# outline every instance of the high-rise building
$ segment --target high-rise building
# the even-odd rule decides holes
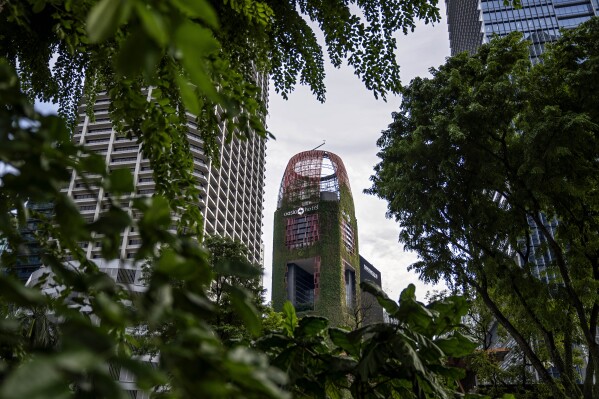
[[[288,164],[282,179],[274,222],[272,301],[275,310],[280,310],[288,299],[299,313],[315,314],[326,317],[334,324],[351,324],[353,319],[361,313],[360,276],[360,258],[358,248],[357,224],[349,181],[344,165],[339,156],[325,151],[313,150],[300,153],[292,157]]]
[[[38,217],[51,219],[54,209],[53,204],[46,202],[40,203],[31,201],[27,203],[26,207],[30,213],[35,213],[31,217],[27,219],[26,224],[20,229],[20,233],[22,240],[20,247],[16,249],[16,256],[15,263],[9,272],[14,274],[20,280],[25,284],[33,272],[42,267],[42,248],[36,236],[41,221]]]
[[[576,27],[599,13],[599,0],[521,0],[521,8],[515,8],[504,4],[504,0],[446,0],[447,16],[451,52],[452,56],[464,51],[475,52],[480,45],[490,40],[494,35],[503,36],[515,31],[523,32],[525,39],[531,41],[530,54],[532,62],[537,62],[544,49],[545,43],[555,41],[560,34],[558,30]]]
[[[193,157],[194,170],[193,174],[200,192],[197,205],[204,216],[204,234],[224,236],[239,240],[248,247],[250,262],[263,265],[262,227],[265,162],[265,140],[252,134],[245,140],[233,139],[231,143],[226,143],[223,124],[218,140],[220,144],[220,167],[213,166],[204,152],[202,139],[193,115],[187,114],[189,148]],[[73,141],[98,154],[105,156],[105,162],[110,170],[130,168],[135,184],[135,191],[120,204],[130,209],[134,198],[155,194],[155,184],[149,160],[144,157],[137,142],[117,134],[112,125],[108,112],[110,101],[105,92],[100,92],[93,106],[94,122],[87,116],[86,104],[79,107],[80,119],[73,136]],[[108,261],[102,258],[101,249],[102,244],[100,238],[78,243],[89,259],[118,283],[125,284],[132,290],[143,290],[143,270],[133,259],[137,250],[141,245],[141,237],[134,227],[129,227],[123,232],[119,259]],[[109,195],[100,185],[87,187],[80,176],[73,172],[69,184],[63,191],[71,197],[83,216],[88,221],[96,220],[109,205],[107,200]],[[31,284],[35,283],[47,272],[43,269],[33,272]],[[267,80],[259,75],[259,83],[263,90],[265,103],[267,92]]]
[[[188,114],[188,138],[194,166],[193,175],[201,193],[197,204],[205,218],[204,233],[210,235],[214,234],[239,240],[249,248],[250,262],[263,264],[262,227],[266,140],[251,134],[246,140],[234,139],[227,145],[224,130],[219,138],[220,148],[220,167],[214,167],[204,151],[202,138],[193,115]],[[80,121],[72,138],[75,142],[94,152],[105,156],[105,161],[110,169],[129,168],[134,176],[135,190],[128,200],[140,196],[150,196],[155,193],[155,184],[149,160],[143,156],[138,143],[116,133],[112,126],[108,113],[109,99],[106,93],[100,92],[93,107],[95,122],[87,116],[85,105],[80,107]],[[80,177],[73,173],[69,184],[65,191],[74,201],[85,218],[90,221],[96,219],[102,211],[108,207],[107,195],[101,187],[87,188]],[[123,233],[120,259],[132,259],[141,243],[139,232],[129,227]],[[80,242],[89,259],[101,259],[100,241]],[[127,208],[131,203],[123,203]]]
[[[370,324],[384,321],[384,312],[382,307],[374,296],[362,290],[361,295],[361,302],[360,306],[362,311],[362,324]],[[382,288],[382,276],[380,271],[369,262],[361,255],[359,256],[360,264],[360,282],[369,281],[377,285]]]

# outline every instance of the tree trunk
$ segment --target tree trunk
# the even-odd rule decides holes
[[[532,365],[541,377],[541,378],[550,388],[555,399],[562,398],[566,398],[565,394],[556,383],[527,341],[505,316],[490,297],[487,291],[478,286],[473,284],[473,285],[482,298],[485,303],[497,319],[497,320],[509,333],[523,351],[525,357],[528,357]]]
[[[583,394],[585,399],[593,399],[594,383],[593,385],[594,379],[594,365],[591,357],[589,356],[587,359],[587,365],[583,389]]]
[[[559,372],[563,374],[562,381],[567,392],[571,392],[570,397],[583,397],[584,395],[577,383],[574,372],[573,357],[573,348],[572,331],[569,324],[565,329],[564,334],[564,360],[565,358],[564,370]],[[571,322],[571,314],[569,311],[569,318]]]

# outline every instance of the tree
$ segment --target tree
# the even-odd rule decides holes
[[[261,280],[263,272],[261,267],[249,263],[247,259],[249,254],[246,246],[239,241],[224,237],[211,236],[204,239],[204,245],[210,254],[209,259],[210,264],[215,274],[208,293],[216,306],[216,313],[213,322],[215,329],[223,341],[246,339],[251,339],[251,335],[244,329],[244,322],[233,306],[232,301],[249,298],[249,305],[262,316],[267,312],[264,303],[264,290]],[[240,295],[242,290],[246,290],[245,295]]]
[[[596,336],[599,311],[599,263],[597,218],[599,119],[598,77],[599,47],[596,38],[599,33],[599,20],[595,18],[574,30],[565,32],[557,42],[549,47],[542,64],[532,66],[528,59],[528,44],[517,34],[494,40],[472,56],[464,54],[448,59],[446,64],[432,71],[432,79],[414,79],[403,93],[401,110],[379,140],[381,162],[376,166],[371,193],[388,200],[388,214],[401,224],[400,241],[420,255],[421,260],[411,266],[428,282],[444,279],[453,285],[472,288],[498,321],[515,340],[542,379],[551,386],[555,397],[565,396],[560,384],[571,397],[582,396],[575,382],[572,347],[579,340],[588,350],[584,396],[591,398],[595,389],[592,380],[598,369],[599,348]],[[542,347],[561,374],[559,382],[550,376],[535,345]],[[534,343],[526,340],[530,331],[539,339]],[[545,267],[537,267],[545,259]]]

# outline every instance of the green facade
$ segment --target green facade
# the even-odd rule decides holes
[[[359,308],[360,294],[359,290],[360,272],[357,223],[355,216],[353,199],[343,164],[336,155],[322,151],[310,151],[293,156],[283,179],[279,204],[274,216],[274,227],[272,300],[275,310],[280,311],[287,300],[293,301],[299,313],[320,315],[326,317],[335,325],[350,325],[356,309]],[[325,179],[333,179],[339,186],[324,193],[315,189],[314,176],[305,177],[314,184],[302,182],[303,176],[297,174],[289,179],[288,173],[293,173],[293,161],[299,159],[310,162],[312,157],[321,157],[335,165],[332,174],[319,177],[318,185],[322,187],[326,183]],[[305,265],[308,271],[312,265],[314,284],[313,306],[301,302],[299,293],[290,299],[290,284],[300,285],[299,278],[290,276],[290,268],[298,268],[297,264]],[[296,241],[290,240],[290,232],[297,220],[316,219],[318,239],[302,241],[303,236],[291,236]],[[346,277],[353,292],[349,304],[346,294]],[[309,272],[300,271],[306,282],[310,279]],[[353,245],[345,245],[350,235]],[[295,248],[290,242],[300,243]],[[312,226],[312,237],[316,233]],[[350,233],[343,233],[344,229]]]

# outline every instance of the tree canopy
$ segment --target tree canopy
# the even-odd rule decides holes
[[[139,138],[144,155],[150,160],[159,192],[167,197],[172,208],[181,214],[180,227],[199,231],[201,216],[195,205],[199,192],[193,183],[191,159],[186,138],[186,110],[197,116],[206,154],[213,155],[218,151],[217,139],[223,131],[227,140],[252,134],[267,136],[264,123],[269,75],[273,80],[276,90],[286,97],[298,81],[309,86],[319,100],[325,99],[323,50],[308,20],[323,30],[329,60],[337,67],[346,61],[374,95],[384,97],[389,93],[398,93],[400,86],[394,33],[412,31],[420,18],[428,23],[440,20],[436,0],[339,1],[327,2],[285,0],[181,0],[165,2],[158,0],[9,0],[0,2],[0,55],[16,68],[24,91],[30,98],[59,103],[59,112],[74,124],[80,102],[92,104],[100,87],[110,95],[110,116],[118,132]],[[147,101],[149,86],[153,101]]]
[[[558,41],[548,47],[542,63],[534,66],[529,62],[528,43],[515,33],[482,46],[476,55],[459,54],[432,72],[432,78],[415,78],[403,92],[403,102],[392,123],[379,140],[381,162],[376,167],[370,192],[388,201],[388,214],[401,224],[400,241],[420,255],[420,260],[411,266],[426,281],[446,280],[452,286],[475,291],[518,344],[543,380],[552,387],[554,396],[580,396],[572,358],[572,343],[580,343],[589,351],[584,397],[592,397],[593,376],[599,369],[599,345],[597,339],[599,308],[599,231],[598,227],[599,125],[599,20],[595,18],[574,30],[566,31]],[[543,354],[560,371],[560,381],[554,380],[548,373]],[[529,332],[534,333],[535,340],[528,340]]]

